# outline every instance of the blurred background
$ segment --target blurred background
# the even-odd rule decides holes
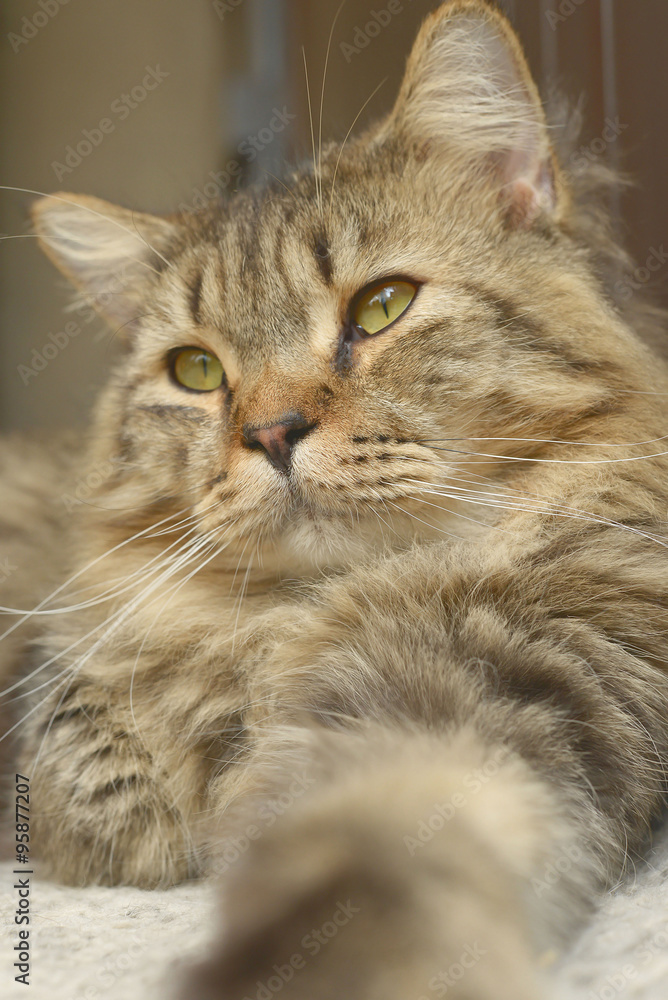
[[[286,160],[310,156],[311,141],[304,61],[305,54],[316,126],[328,38],[333,33],[323,107],[323,136],[342,139],[359,114],[356,129],[391,108],[417,26],[438,0],[346,0],[334,25],[341,0],[85,0],[4,0],[0,12],[0,184],[33,191],[90,193],[137,209],[160,212],[197,207],[204,199],[231,194],[236,187],[280,171]],[[523,40],[536,78],[545,94],[556,87],[576,103],[581,100],[585,124],[575,155],[604,159],[630,173],[638,183],[611,206],[622,234],[639,264],[633,284],[655,286],[660,299],[668,306],[668,266],[663,261],[663,240],[668,248],[668,198],[666,191],[668,99],[668,2],[662,0],[502,0]],[[0,189],[0,360],[0,426],[5,429],[82,423],[112,361],[113,339],[99,321],[64,311],[69,299],[66,284],[38,251],[27,221],[31,194]]]

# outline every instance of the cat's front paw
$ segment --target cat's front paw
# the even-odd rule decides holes
[[[170,886],[193,874],[194,860],[184,828],[184,817],[173,804],[173,794],[151,758],[138,741],[111,715],[107,717],[94,703],[78,704],[74,697],[53,719],[47,714],[48,732],[39,766],[32,774],[31,850],[40,861],[40,870],[61,882],[73,885],[101,884],[106,885],[129,884],[149,888]],[[28,762],[38,744],[26,741],[23,758]],[[25,763],[25,773],[30,773],[30,765]]]
[[[207,960],[190,975],[182,991],[182,1000],[271,1000],[278,995],[286,1000],[493,1000],[541,1000],[545,995],[534,970],[528,946],[510,902],[506,911],[478,895],[480,877],[470,880],[465,863],[444,885],[442,873],[425,868],[419,872],[405,863],[392,846],[366,838],[359,830],[346,835],[321,825],[287,826],[268,834],[251,848],[223,886],[224,925],[219,939]]]
[[[455,1000],[539,1000],[544,996],[521,946],[504,955],[486,939],[491,928],[482,929],[480,935],[461,935],[456,929],[457,913],[453,911],[450,944],[437,940],[445,928],[414,909],[413,900],[397,891],[397,886],[376,884],[371,894],[360,873],[357,886],[331,884],[300,893],[296,887],[277,905],[262,886],[248,887],[248,895],[231,900],[226,908],[227,927],[207,962],[197,969],[183,990],[183,1000],[269,1000],[279,993],[288,1000],[434,1000],[446,996]]]

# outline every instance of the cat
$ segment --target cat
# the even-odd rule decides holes
[[[579,176],[562,164],[518,39],[503,14],[488,0],[449,0],[426,18],[413,48],[395,106],[384,120],[277,180],[190,214],[156,218],[69,193],[42,198],[34,206],[35,229],[48,256],[124,338],[124,351],[97,403],[83,458],[68,443],[66,471],[54,449],[43,473],[38,452],[19,467],[49,510],[90,470],[104,470],[84,502],[49,526],[60,584],[33,583],[37,612],[14,621],[38,629],[18,687],[32,695],[20,732],[19,771],[31,779],[31,842],[39,870],[69,884],[165,886],[208,872],[221,876],[226,928],[217,947],[184,987],[184,998],[237,998],[280,994],[297,1000],[420,1000],[445,995],[470,1000],[534,1000],[549,993],[541,965],[567,941],[599,893],[642,848],[664,802],[668,751],[668,562],[665,531],[668,491],[664,414],[668,371],[639,335],[654,319],[635,302],[615,304],[603,273],[626,260],[582,192],[606,174],[601,166]]]

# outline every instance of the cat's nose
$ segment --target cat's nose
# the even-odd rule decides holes
[[[309,420],[299,413],[288,413],[275,422],[267,426],[260,426],[244,425],[242,432],[244,444],[251,449],[260,448],[264,450],[270,462],[275,468],[284,473],[289,472],[291,465],[294,446],[316,426],[316,422]]]

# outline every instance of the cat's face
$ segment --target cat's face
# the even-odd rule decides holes
[[[128,350],[99,407],[98,426],[121,460],[106,495],[140,505],[198,509],[204,529],[224,525],[235,559],[242,550],[277,554],[282,567],[331,564],[362,557],[380,544],[404,544],[413,537],[467,536],[485,513],[510,455],[528,457],[540,447],[528,439],[568,437],[609,401],[623,344],[602,332],[612,319],[564,222],[566,208],[530,83],[526,82],[526,129],[536,129],[535,148],[505,150],[485,119],[469,151],[458,135],[426,134],[425,106],[433,116],[431,89],[421,106],[416,68],[452,34],[456,53],[473,31],[477,45],[490,34],[490,74],[502,85],[500,44],[508,45],[508,87],[526,72],[504,22],[480,3],[449,5],[423,28],[396,110],[386,123],[344,148],[328,147],[315,171],[312,163],[261,192],[245,192],[196,216],[165,221],[114,210],[110,225],[99,219],[112,214],[104,203],[85,198],[73,206],[50,200],[36,218],[53,255],[117,322],[129,325]],[[460,125],[472,129],[478,112],[461,93]],[[482,499],[476,507],[456,499],[466,489]],[[102,241],[108,251],[92,251],[92,241]],[[122,293],[111,284],[120,271]]]

